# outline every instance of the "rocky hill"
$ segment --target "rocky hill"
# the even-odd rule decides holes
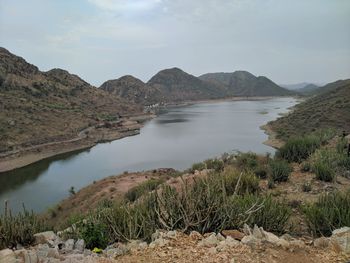
[[[328,84],[320,89],[321,93],[313,97],[302,103],[298,104],[292,112],[286,116],[280,118],[275,121],[270,122],[269,125],[273,130],[277,132],[278,136],[283,139],[293,136],[306,134],[318,129],[327,128],[333,128],[339,131],[345,130],[350,133],[350,80],[344,80],[342,81],[338,81]]]
[[[194,100],[216,99],[228,97],[227,90],[224,86],[213,83],[209,83],[198,78],[185,72],[178,68],[173,68],[160,71],[147,82],[148,85],[160,90],[163,94],[166,101],[173,101],[171,102]]]
[[[129,75],[114,80],[110,80],[103,83],[100,88],[112,94],[116,95],[129,101],[136,102],[134,103],[145,105],[154,104],[164,100],[163,94],[161,90],[149,85],[134,77]]]
[[[288,96],[295,95],[295,93],[279,86],[275,83],[269,79],[263,76],[257,77],[250,73],[246,71],[237,71],[232,73],[210,73],[202,75],[199,78],[209,83],[212,83],[226,87],[228,93],[232,96]]]
[[[77,76],[61,69],[54,69],[47,72],[42,72],[35,66],[26,62],[23,58],[17,56],[0,47],[0,152],[2,152],[44,143],[74,138],[81,130],[105,120],[113,120],[122,114],[140,112],[141,107],[98,89],[92,86]]]
[[[295,91],[303,95],[311,95],[316,93],[320,88],[320,87],[314,84],[308,84],[304,87],[296,90]]]

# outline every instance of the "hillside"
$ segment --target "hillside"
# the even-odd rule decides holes
[[[257,77],[250,73],[245,71],[238,71],[231,73],[210,73],[202,75],[199,78],[210,83],[214,83],[226,87],[229,94],[235,96],[286,96],[295,95],[295,93],[279,86],[266,77],[262,76]]]
[[[294,110],[289,114],[269,123],[269,125],[277,134],[279,138],[285,139],[292,136],[306,134],[318,129],[327,128],[333,128],[339,131],[346,130],[349,134],[350,130],[350,80],[344,80],[331,83],[319,89],[324,90],[320,94],[315,96],[296,106]]]
[[[4,152],[34,145],[70,139],[76,137],[81,130],[105,120],[112,120],[123,114],[141,111],[140,107],[107,93],[92,86],[77,76],[61,69],[54,69],[47,72],[42,72],[35,66],[26,62],[23,58],[17,56],[0,47],[0,152]]]
[[[320,87],[314,84],[309,84],[304,87],[296,90],[295,91],[303,95],[310,95],[314,94],[319,91]]]
[[[139,104],[145,105],[149,104],[153,104],[161,101],[164,99],[161,91],[156,88],[146,84],[140,80],[132,76],[128,75],[114,80],[110,80],[103,83],[100,88],[108,92],[117,96],[133,102]]]
[[[226,88],[221,85],[206,82],[177,68],[170,69],[166,69],[159,72],[154,76],[147,82],[148,85],[161,91],[165,100],[169,102],[173,102],[191,100],[216,99],[223,98],[228,96]]]

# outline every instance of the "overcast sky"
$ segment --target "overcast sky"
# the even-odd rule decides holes
[[[339,79],[350,78],[350,0],[169,0],[0,0],[0,45],[21,56],[44,71],[57,67],[65,69],[98,86],[106,80],[117,78],[126,74],[131,74],[145,81],[163,68],[178,67],[191,74],[198,75],[209,72],[231,72],[237,70],[246,70],[256,75],[264,75],[281,84],[304,82],[326,83]]]

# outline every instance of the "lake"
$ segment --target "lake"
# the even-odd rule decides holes
[[[292,98],[274,98],[257,101],[233,101],[202,103],[187,106],[170,108],[163,114],[145,124],[139,135],[128,137],[108,143],[99,144],[87,150],[65,154],[41,161],[16,170],[0,174],[0,208],[2,213],[5,200],[9,200],[10,207],[16,212],[20,210],[23,202],[27,209],[32,209],[37,212],[41,212],[57,203],[69,195],[68,191],[72,185],[77,190],[95,181],[111,175],[119,174],[125,171],[139,171],[157,168],[173,168],[181,170],[188,168],[195,162],[218,156],[225,152],[242,151],[253,151],[259,153],[274,153],[274,149],[263,144],[268,137],[259,127],[270,121],[276,119],[280,114],[288,112],[288,108],[296,104],[296,100]]]

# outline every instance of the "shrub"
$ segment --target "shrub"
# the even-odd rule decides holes
[[[163,180],[159,179],[150,179],[132,188],[128,191],[126,192],[125,197],[128,200],[132,202],[133,202],[139,198],[144,194],[152,191],[156,189],[159,185],[163,183]]]
[[[277,151],[276,156],[284,159],[290,162],[297,162],[299,163],[308,158],[315,150],[321,146],[321,139],[316,136],[306,136],[302,137],[297,137],[289,139],[284,146],[283,146]]]
[[[348,145],[347,142],[347,140],[346,139],[342,137],[341,139],[340,137],[337,143],[336,148],[338,153],[341,154],[345,153],[346,150]]]
[[[324,163],[320,161],[317,161],[313,166],[313,171],[315,172],[316,176],[317,179],[323,181],[327,182],[331,182],[334,181],[335,177],[335,172],[332,167],[328,163]]]
[[[87,220],[86,222],[82,223],[81,224],[80,229],[81,233],[80,237],[86,242],[86,247],[89,249],[94,249],[95,247],[100,248],[105,248],[108,244],[109,242],[107,229],[106,225],[99,222],[95,222],[91,220]]]
[[[257,167],[258,165],[257,155],[256,154],[251,152],[245,153],[243,153],[239,152],[236,156],[236,161],[237,167],[241,168],[242,169],[253,169]]]
[[[15,215],[14,216],[8,208],[6,203],[5,205],[5,210],[3,215],[0,215],[0,249],[8,248],[12,248],[19,244],[24,245],[22,246],[31,245],[34,241],[34,234],[42,231],[46,230],[47,226],[45,221],[37,216],[32,212],[28,212],[24,207],[22,212]]]
[[[253,193],[257,193],[260,189],[259,184],[259,179],[251,172],[241,172],[241,173],[233,168],[227,168],[223,173],[222,175],[213,175],[216,176],[223,176],[224,180],[225,190],[227,195],[230,195],[235,194],[234,193],[237,188],[237,194]],[[214,180],[218,180],[215,177]]]
[[[350,191],[344,192],[346,193],[336,192],[330,193],[320,196],[318,200],[313,204],[306,205],[303,210],[307,220],[309,227],[311,231],[314,235],[323,235],[327,236],[331,235],[332,231],[336,229],[341,227],[350,225]]]
[[[268,178],[267,177],[268,172],[266,167],[264,166],[258,166],[254,171],[255,175],[259,178],[264,179]]]
[[[305,192],[310,192],[312,189],[311,183],[307,182],[305,182],[302,186],[302,191]]]
[[[224,168],[224,162],[222,160],[216,159],[209,159],[205,161],[205,162],[207,169],[212,169],[218,172],[223,170]]]
[[[288,180],[289,176],[292,171],[292,169],[288,163],[286,161],[282,160],[274,160],[269,163],[270,172],[270,176],[273,182],[284,182]]]
[[[198,163],[196,163],[192,165],[191,171],[193,174],[196,170],[200,171],[206,169],[206,164],[202,162]]]

